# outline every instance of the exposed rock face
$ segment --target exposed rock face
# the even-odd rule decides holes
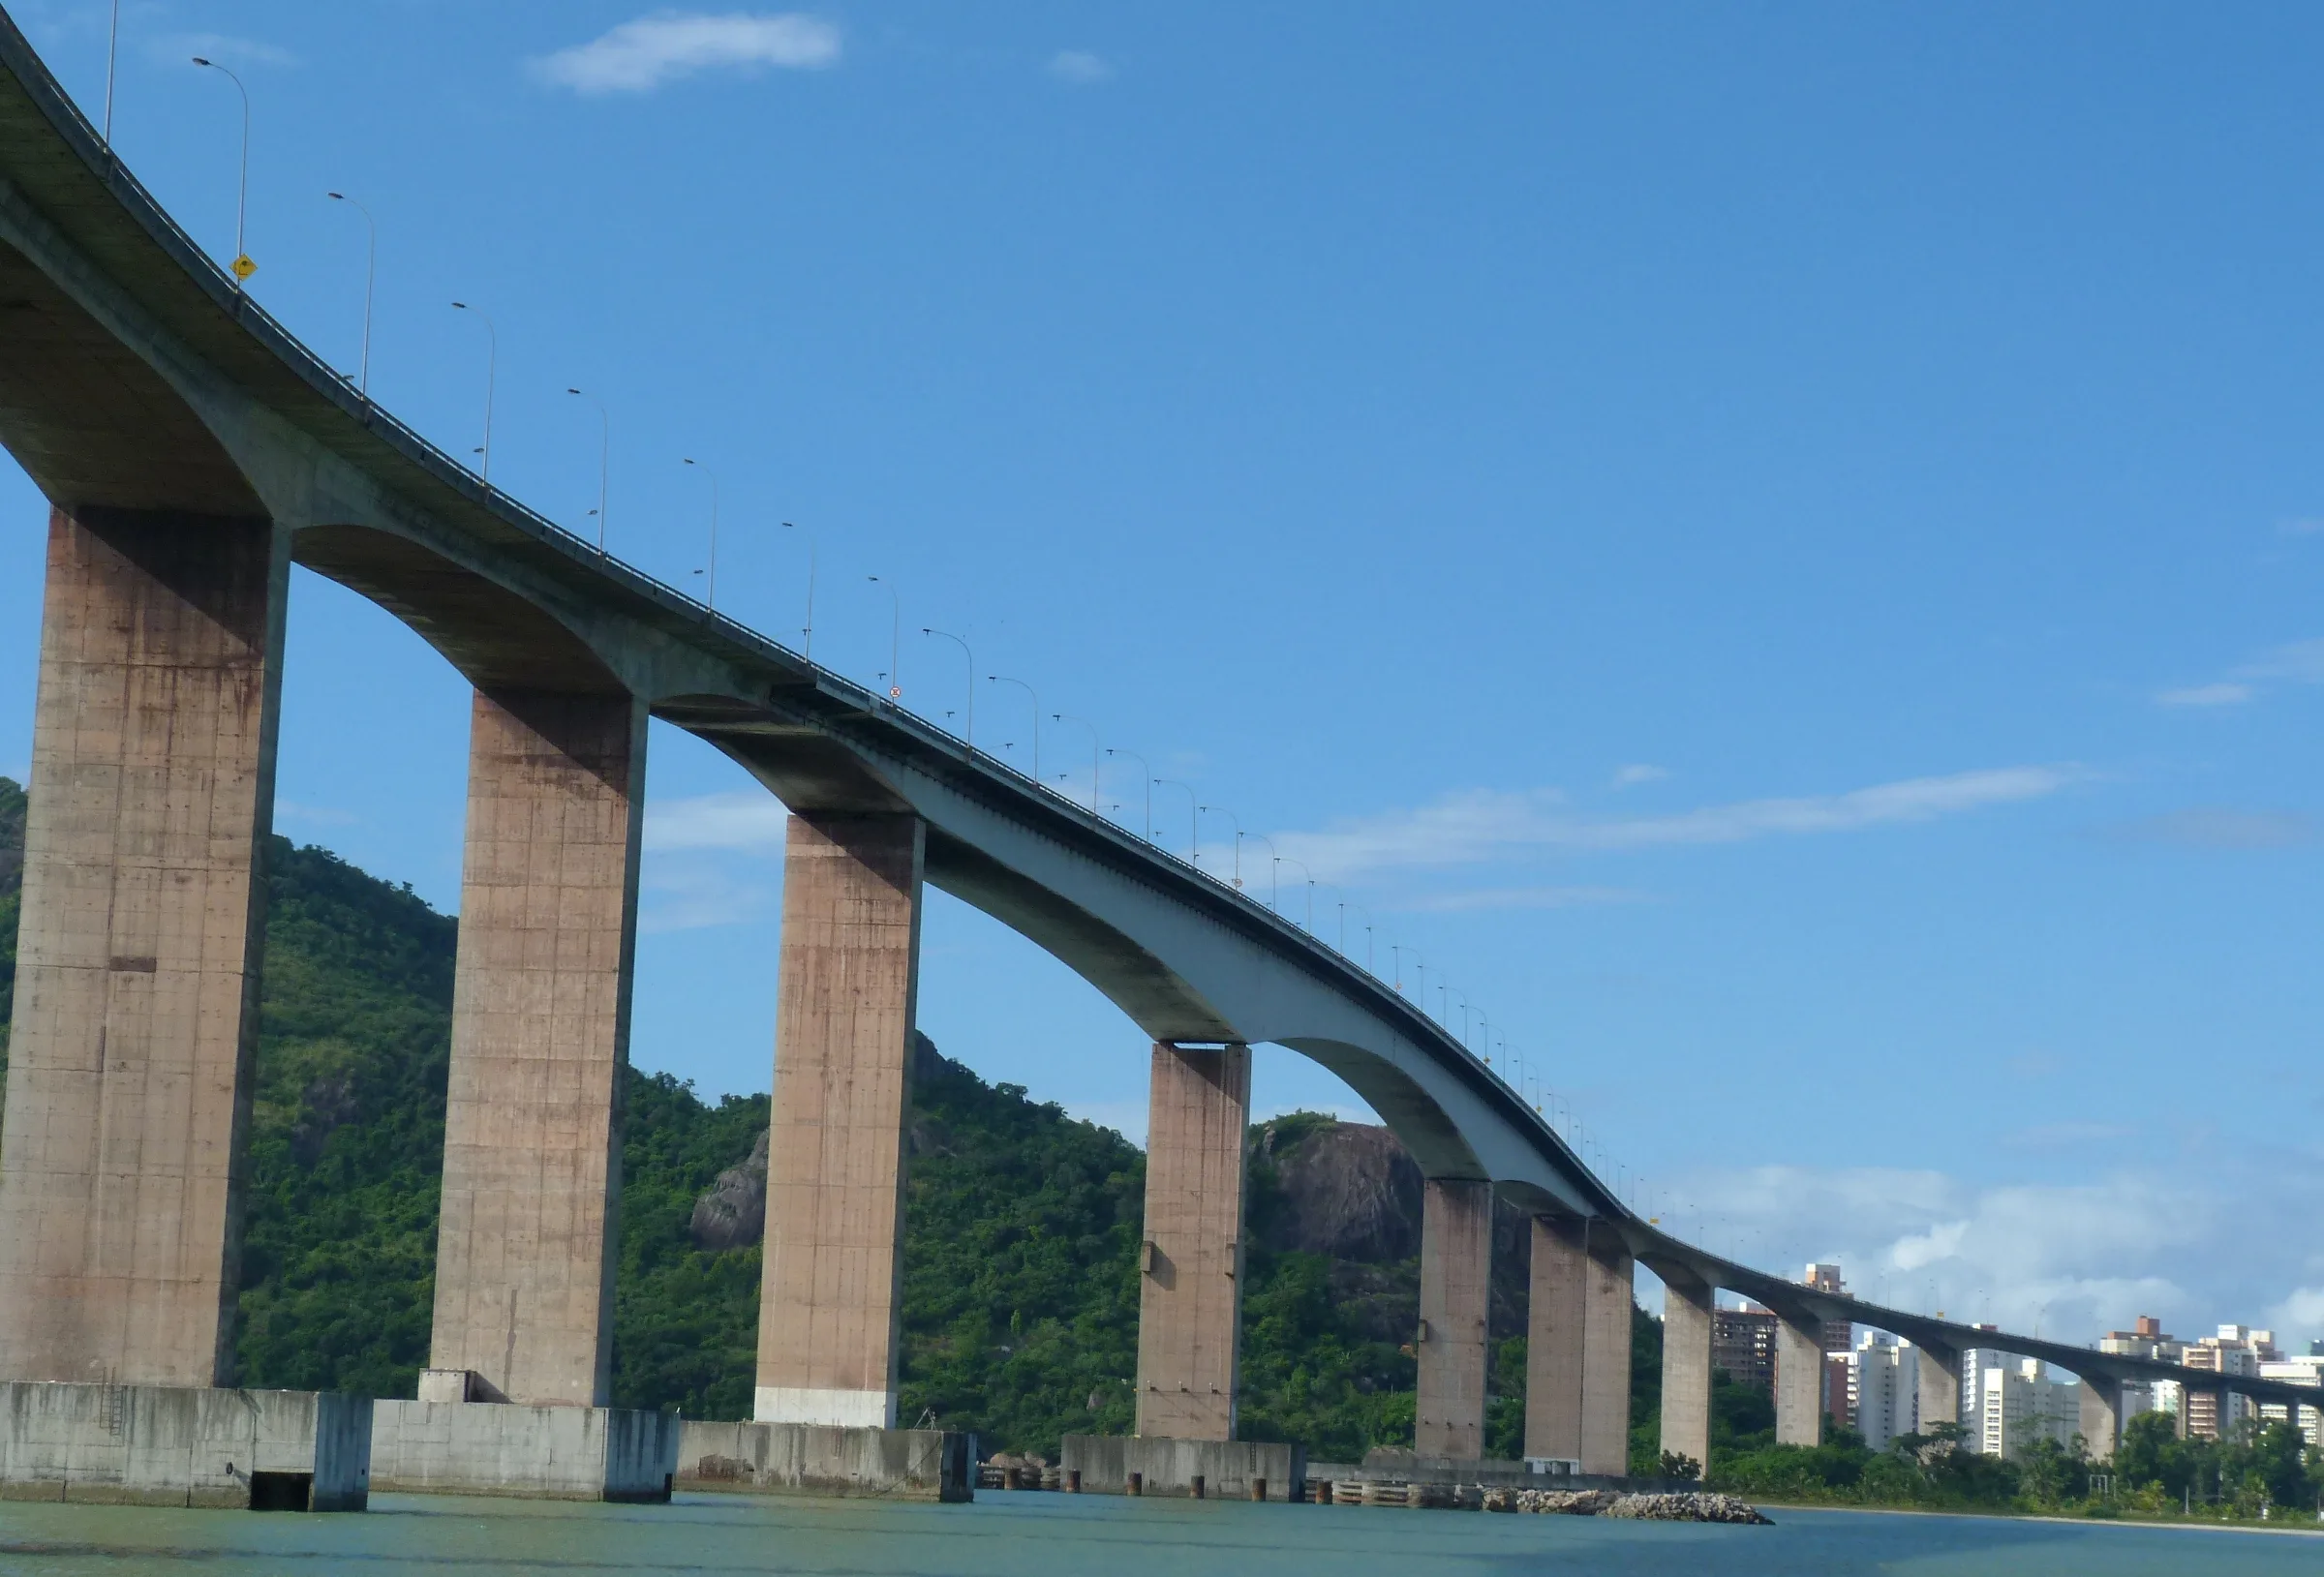
[[[1603,1513],[1611,1518],[1721,1523],[1768,1526],[1773,1523],[1746,1501],[1717,1493],[1682,1492],[1678,1493],[1623,1495]]]
[[[720,1173],[713,1188],[698,1198],[688,1225],[693,1244],[704,1251],[717,1252],[759,1243],[763,1235],[766,1201],[769,1135],[761,1131],[747,1161]]]
[[[1420,1252],[1422,1178],[1419,1168],[1387,1128],[1340,1122],[1308,1131],[1271,1122],[1261,1130],[1254,1150],[1272,1163],[1281,1206],[1268,1225],[1270,1247],[1371,1264],[1391,1263],[1412,1258]]]

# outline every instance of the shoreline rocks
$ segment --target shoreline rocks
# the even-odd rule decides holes
[[[1707,1492],[1624,1493],[1609,1489],[1542,1490],[1486,1487],[1482,1491],[1481,1508],[1489,1512],[1522,1512],[1557,1515],[1605,1516],[1629,1520],[1683,1521],[1743,1525],[1771,1525],[1771,1521],[1747,1501],[1728,1495]]]

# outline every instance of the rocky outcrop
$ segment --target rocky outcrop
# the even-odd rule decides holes
[[[764,1237],[769,1135],[761,1131],[750,1153],[741,1165],[720,1173],[712,1188],[697,1198],[689,1223],[689,1234],[696,1247],[711,1253],[756,1244]]]
[[[1277,1204],[1268,1223],[1269,1247],[1370,1264],[1400,1262],[1419,1254],[1422,1179],[1420,1169],[1388,1129],[1337,1121],[1323,1125],[1279,1120],[1263,1126],[1256,1137],[1254,1157],[1271,1165]]]
[[[1603,1513],[1613,1518],[1771,1526],[1772,1522],[1747,1501],[1723,1494],[1699,1492],[1623,1495]]]

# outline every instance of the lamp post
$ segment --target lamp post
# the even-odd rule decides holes
[[[706,592],[705,607],[715,613],[715,596],[719,492],[719,479],[714,471],[690,458],[683,458],[683,464],[700,470],[711,481],[712,504],[710,519],[709,551],[706,577]]]
[[[110,9],[104,119],[103,141],[109,157],[112,129],[120,0],[112,0]]]
[[[601,424],[600,462],[600,501],[596,513],[599,521],[598,547],[601,555],[606,552],[609,501],[610,413],[601,398],[591,392],[568,386],[566,392],[570,395],[583,398],[594,404],[600,412]]]
[[[1270,910],[1279,914],[1279,866],[1280,861],[1270,837],[1263,834],[1252,833],[1244,835],[1268,845],[1270,858],[1270,886],[1269,905]]]
[[[1373,938],[1374,928],[1373,917],[1367,907],[1358,904],[1349,904],[1343,899],[1343,910],[1342,917],[1344,928],[1344,912],[1346,907],[1356,907],[1363,916],[1367,949],[1365,970],[1375,978]]]
[[[1195,790],[1189,785],[1179,781],[1156,777],[1153,781],[1157,784],[1179,787],[1188,794],[1190,808],[1190,862],[1199,871],[1199,819],[1200,807]]]
[[[1099,799],[1100,753],[1098,733],[1094,724],[1076,715],[1059,713],[1052,713],[1053,720],[1075,722],[1088,729],[1091,735],[1092,752],[1092,782],[1090,805],[1093,814],[1098,812]]]
[[[488,331],[488,371],[483,440],[482,448],[477,451],[481,457],[480,479],[489,490],[489,465],[497,374],[497,326],[488,315],[467,303],[455,300],[450,305],[455,309],[473,313],[485,323]]]
[[[368,237],[367,270],[362,343],[359,378],[359,394],[368,406],[368,371],[372,341],[373,310],[376,281],[376,222],[365,204],[339,192],[328,192],[326,197],[347,203],[360,213],[366,221]]]
[[[891,667],[887,675],[890,681],[889,700],[893,703],[900,703],[902,694],[900,673],[901,600],[893,582],[886,582],[876,575],[868,575],[868,581],[881,586],[890,592],[892,603],[892,639]]]
[[[1108,756],[1122,755],[1138,762],[1141,767],[1144,777],[1144,835],[1148,842],[1153,841],[1151,801],[1151,791],[1152,781],[1149,765],[1143,756],[1129,750],[1107,747],[1106,752]]]
[[[1314,881],[1308,867],[1295,858],[1276,855],[1274,859],[1277,864],[1288,863],[1297,865],[1301,872],[1305,885],[1305,927],[1312,936],[1313,912],[1312,907]],[[1273,851],[1270,843],[1270,856]]]
[[[973,653],[964,638],[950,632],[924,626],[923,635],[942,638],[952,641],[962,649],[967,663],[968,677],[964,741],[970,750],[974,751],[973,729],[974,663]]]
[[[209,59],[191,56],[193,64],[219,72],[234,83],[241,97],[243,109],[235,248],[236,256],[229,267],[235,278],[235,290],[238,296],[243,293],[247,280],[257,269],[248,256],[245,241],[248,179],[248,158],[250,142],[250,105],[246,87],[236,74]],[[107,143],[109,152],[109,106]]]
[[[1238,818],[1233,812],[1220,807],[1200,805],[1197,812],[1223,814],[1228,816],[1235,829],[1232,886],[1239,892],[1242,884],[1239,872],[1239,846],[1243,834],[1239,826]]]
[[[1033,735],[1031,743],[1032,759],[1032,776],[1037,783],[1041,778],[1040,759],[1039,719],[1041,707],[1037,693],[1028,682],[1004,676],[988,675],[988,682],[1010,683],[1025,690],[1032,703]]]
[[[806,622],[802,629],[804,641],[802,655],[811,663],[811,642],[813,623],[813,609],[818,554],[816,540],[812,532],[805,531],[787,520],[781,523],[782,529],[800,531],[810,544],[810,571],[808,586]]]

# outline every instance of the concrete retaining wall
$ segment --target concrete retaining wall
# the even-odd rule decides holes
[[[1198,1477],[1204,1498],[1249,1500],[1254,1486],[1264,1480],[1266,1500],[1280,1501],[1296,1499],[1307,1474],[1304,1446],[1281,1443],[1179,1440],[1158,1437],[1112,1437],[1065,1436],[1061,1443],[1060,1466],[1068,1475],[1078,1470],[1083,1493],[1126,1494],[1131,1473],[1139,1475],[1141,1495],[1181,1498],[1195,1496]]]
[[[688,1421],[683,1425],[678,1451],[677,1488],[695,1491],[963,1501],[973,1500],[973,1437],[954,1432],[800,1424]]]
[[[308,1392],[26,1382],[0,1382],[0,1500],[57,1500],[104,1503],[238,1508],[261,1508],[360,1511],[367,1504],[372,1406],[368,1398]]]
[[[1430,1486],[1558,1490],[1609,1489],[1629,1493],[1667,1493],[1701,1489],[1698,1481],[1568,1472],[1561,1464],[1555,1471],[1536,1471],[1523,1460],[1467,1460],[1419,1456],[1407,1451],[1374,1450],[1361,1464],[1308,1463],[1304,1471],[1310,1480]]]
[[[376,1404],[370,1441],[372,1486],[386,1492],[627,1501],[666,1501],[676,1471],[679,1420],[672,1415],[631,1410],[382,1400]]]

